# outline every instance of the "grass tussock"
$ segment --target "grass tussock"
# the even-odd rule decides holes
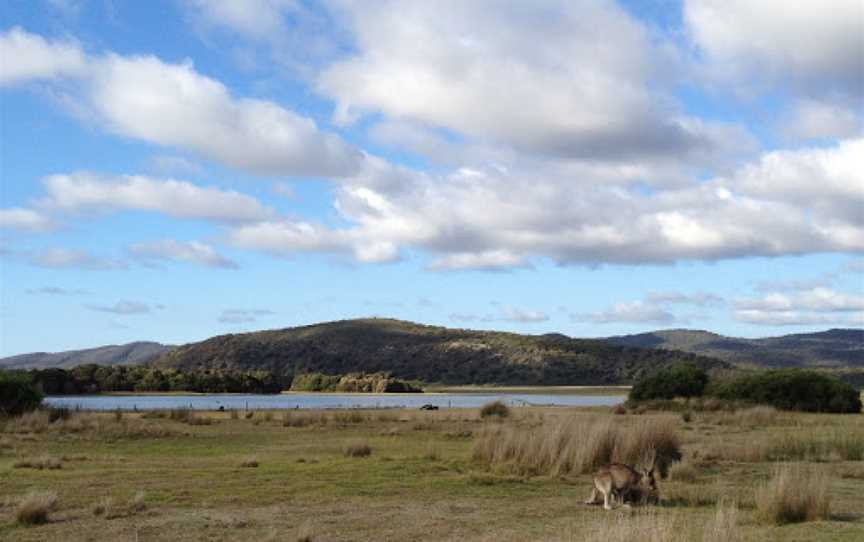
[[[807,467],[792,465],[784,465],[776,468],[772,478],[767,482],[756,489],[755,498],[757,517],[763,523],[782,525],[783,524],[830,519],[830,477],[825,471]]]
[[[105,497],[101,499],[93,506],[92,511],[94,516],[106,519],[113,519],[133,516],[146,510],[146,493],[142,491],[138,491],[134,496],[124,503],[116,501],[113,497]]]
[[[240,466],[244,468],[258,468],[259,464],[258,458],[255,456],[251,456],[246,458],[241,461]]]
[[[669,476],[670,480],[677,482],[688,483],[693,483],[697,480],[698,474],[697,468],[689,461],[682,461],[671,466]]]
[[[118,420],[113,413],[70,413],[65,416],[59,416],[52,422],[49,410],[37,410],[8,420],[3,429],[7,433],[18,434],[22,440],[36,434],[57,435],[77,434],[85,437],[108,440],[146,438],[157,438],[175,436],[179,433],[174,429],[156,421],[146,415],[139,417],[123,416]]]
[[[344,451],[345,457],[367,457],[371,455],[372,449],[366,440],[357,440],[348,443],[345,447]]]
[[[747,427],[763,427],[781,425],[787,424],[788,417],[773,407],[769,406],[756,406],[729,412],[724,412],[716,417],[716,422],[721,425],[727,425]]]
[[[483,405],[478,413],[482,419],[492,418],[496,418],[500,419],[509,417],[511,413],[509,407],[500,401],[495,401]]]
[[[47,523],[51,512],[57,510],[58,500],[57,492],[49,491],[47,492],[30,492],[19,502],[15,510],[15,516],[17,523],[25,525],[34,525]]]
[[[614,462],[643,466],[653,457],[661,474],[665,477],[670,465],[681,458],[680,445],[676,432],[674,419],[655,417],[644,419],[637,425],[615,424],[613,419],[596,419],[592,417],[574,416],[544,421],[536,427],[518,427],[510,424],[484,428],[477,436],[473,451],[473,459],[491,468],[500,469],[523,475],[562,475],[593,472],[596,468]]]
[[[25,459],[17,461],[13,464],[13,467],[19,469],[27,468],[39,470],[57,470],[62,469],[63,465],[61,460],[52,456],[45,455],[34,459]]]

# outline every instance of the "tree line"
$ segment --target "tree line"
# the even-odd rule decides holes
[[[180,391],[208,393],[229,393],[274,394],[289,388],[293,377],[262,369],[244,371],[234,370],[215,370],[185,371],[169,368],[160,368],[137,365],[127,366],[121,365],[105,366],[93,364],[85,364],[68,369],[56,368],[36,369],[25,371],[37,389],[46,395],[69,395],[92,394],[107,392],[157,392]]]

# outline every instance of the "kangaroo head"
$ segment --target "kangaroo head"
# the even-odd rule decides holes
[[[644,487],[652,493],[657,493],[657,486],[656,479],[654,474],[655,470],[654,466],[647,469],[643,468],[640,473],[641,477],[640,481],[642,486]]]

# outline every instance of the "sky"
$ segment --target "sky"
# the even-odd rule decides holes
[[[392,317],[443,326],[599,337],[670,328],[704,329],[748,338],[864,325],[864,1],[832,0],[830,7],[804,0],[546,0],[531,2],[500,0],[320,0],[6,0],[0,17],[0,356],[151,340],[177,345],[217,335],[359,317]]]

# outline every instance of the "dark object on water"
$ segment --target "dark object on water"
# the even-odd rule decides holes
[[[225,409],[224,405],[220,405],[218,410],[221,412],[224,412],[225,410]]]
[[[425,404],[419,408],[421,409],[419,410],[439,410],[439,406],[430,404]]]

